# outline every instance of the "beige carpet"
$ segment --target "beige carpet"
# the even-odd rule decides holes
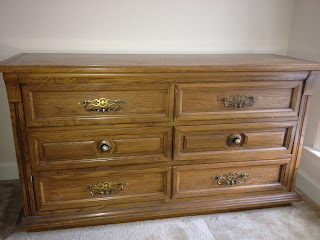
[[[96,239],[111,240],[192,240],[198,240],[217,239],[226,240],[230,239],[235,240],[262,240],[266,239],[271,240],[283,239],[287,240],[291,240],[295,239],[300,240],[320,240],[320,208],[302,194],[306,201],[295,203],[291,206],[238,212],[206,215],[158,220],[100,226],[52,231],[31,233],[23,232],[16,230],[12,232],[8,231],[8,225],[6,235],[2,235],[5,239],[12,240],[16,239],[49,240],[67,240],[71,239],[84,240]],[[11,215],[15,215],[14,211]],[[0,201],[0,206],[3,205]]]

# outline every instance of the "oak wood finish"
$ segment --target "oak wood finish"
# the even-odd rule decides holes
[[[72,123],[78,125],[82,125],[82,118],[91,124],[108,123],[123,123],[146,122],[160,122],[172,120],[173,96],[173,86],[170,84],[154,84],[143,85],[145,84],[121,84],[117,85],[111,84],[69,84],[68,87],[61,85],[28,85],[22,87],[24,101],[27,112],[26,116],[27,126],[33,127],[38,126],[64,126]],[[78,104],[78,102],[89,100],[99,99],[101,98],[117,100],[119,99],[127,102],[121,106],[120,111],[101,112],[93,111],[86,111],[84,106]]]
[[[296,192],[290,193],[267,194],[255,196],[247,197],[223,198],[225,199],[187,201],[171,204],[157,204],[150,206],[145,206],[116,209],[111,209],[67,214],[63,215],[53,215],[29,217],[23,218],[20,224],[20,228],[30,231],[38,231],[59,229],[63,228],[82,227],[114,223],[119,223],[146,220],[158,219],[172,217],[176,217],[215,213],[235,211],[271,207],[284,206],[289,205],[293,202],[301,200],[300,196]]]
[[[49,72],[72,73],[80,72],[84,73],[93,72],[102,72],[106,73],[119,72],[127,72],[131,73],[138,72],[191,72],[201,72],[220,71],[225,72],[236,71],[280,71],[319,70],[319,63],[307,61],[271,54],[194,54],[190,55],[184,54],[98,54],[68,54],[50,53],[46,54],[42,53],[26,53],[13,58],[7,62],[1,63],[0,72],[36,72]]]
[[[262,123],[236,124],[202,125],[194,126],[181,126],[175,127],[174,160],[190,160],[195,159],[210,158],[214,161],[215,159],[228,158],[232,157],[241,159],[249,156],[279,154],[291,154],[292,150],[294,136],[297,122],[279,122],[275,123],[261,122]],[[230,137],[234,134],[238,134],[242,136],[241,144],[237,145],[230,144]]]
[[[41,172],[34,176],[34,185],[36,190],[37,206],[37,212],[48,210],[52,210],[53,215],[55,210],[63,209],[82,208],[94,205],[109,207],[113,204],[121,203],[140,202],[163,199],[169,199],[170,195],[170,186],[171,169],[167,167],[162,168],[135,170],[110,171],[110,170],[67,173],[60,174],[56,172]],[[91,195],[88,189],[83,187],[93,184],[103,183],[104,182],[125,182],[126,184],[122,192],[103,195],[99,194],[95,195]]]
[[[6,86],[11,118],[15,148],[18,167],[19,178],[21,186],[21,190],[23,201],[22,203],[24,216],[30,216],[32,211],[34,210],[34,198],[32,182],[32,177],[30,174],[31,169],[28,160],[29,159],[28,152],[28,147],[22,142],[26,143],[26,131],[24,117],[24,112],[22,104],[20,88],[18,80],[17,75],[12,73],[4,73],[3,76],[5,80],[10,82],[6,82]]]
[[[285,81],[269,82],[265,82],[261,81],[253,85],[251,82],[231,83],[197,84],[177,84],[176,105],[176,120],[214,119],[236,118],[253,117],[251,118],[260,117],[296,116],[297,116],[298,112],[302,86],[302,82],[291,81],[290,83]],[[248,106],[240,108],[230,107],[225,107],[224,102],[217,99],[232,96],[237,94],[258,97],[252,106]]]
[[[287,205],[300,199],[293,190],[300,157],[312,89],[320,68],[320,64],[281,56],[264,54],[214,55],[120,55],[75,54],[20,54],[0,63],[0,69],[4,74],[10,110],[23,198],[24,215],[20,223],[20,228],[34,231],[190,215]],[[105,98],[126,100],[119,111],[99,112],[86,110],[77,102]],[[103,182],[127,182],[122,192],[111,192],[106,195],[92,195],[84,186]],[[237,107],[225,107],[221,98],[237,94],[258,97],[251,106]],[[213,176],[231,173],[250,173],[243,183],[239,182],[234,185],[219,185]],[[104,153],[98,148],[101,141],[108,142],[110,149]],[[236,145],[229,139],[236,133],[242,139]]]
[[[74,166],[81,169],[83,163],[87,163],[86,167],[90,166],[91,162],[93,167],[96,162],[115,165],[124,164],[134,164],[160,162],[167,161],[171,161],[172,143],[172,128],[168,127],[154,127],[134,128],[106,129],[100,127],[94,130],[61,131],[37,132],[27,133],[31,159],[30,162],[34,169],[45,170],[59,169],[64,168],[63,165],[68,166]],[[105,141],[109,143],[110,149],[108,152],[102,152],[99,148],[100,141]]]
[[[174,167],[174,181],[173,196],[174,198],[189,197],[197,197],[207,195],[222,195],[228,198],[231,194],[236,195],[246,192],[259,192],[283,189],[285,189],[282,184],[281,173],[290,159],[286,159],[284,160],[277,160],[259,161],[252,163],[241,162],[237,163],[203,164],[202,165],[180,166]],[[244,183],[239,183],[235,185],[219,185],[216,179],[211,178],[220,175],[228,174],[229,173],[243,173],[250,174]],[[239,180],[243,180],[240,177]]]
[[[237,82],[246,81],[297,81],[305,80],[309,75],[309,71],[283,71],[261,72],[216,72],[210,72],[210,71],[203,73],[194,72],[180,73],[118,73],[114,74],[110,73],[107,74],[103,73],[57,73],[51,71],[44,73],[24,73],[26,72],[19,73],[19,79],[20,83],[35,83],[54,84],[89,83],[142,83],[151,83],[156,81],[158,83],[184,83],[188,82],[192,83],[196,82],[228,82],[233,81]]]

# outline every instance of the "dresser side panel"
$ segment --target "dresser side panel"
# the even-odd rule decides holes
[[[308,114],[310,106],[311,98],[311,96],[305,95],[304,95],[301,103],[300,116],[300,127],[299,131],[297,131],[296,139],[296,143],[294,147],[293,155],[292,160],[292,164],[290,169],[290,173],[288,181],[288,186],[290,191],[294,191],[297,174],[301,156],[301,154],[304,138],[305,133]]]
[[[33,192],[32,179],[30,173],[30,166],[28,162],[28,153],[26,135],[24,117],[24,112],[21,97],[20,85],[19,85],[16,74],[4,74],[4,78],[6,85],[12,125],[16,155],[18,166],[19,177],[21,186],[22,196],[23,201],[22,202],[24,215],[28,216],[32,215],[33,209]]]

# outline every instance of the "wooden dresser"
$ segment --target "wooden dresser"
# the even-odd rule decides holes
[[[320,64],[274,55],[117,55],[71,54],[21,54],[0,63],[0,69],[4,76],[10,108],[14,138],[23,198],[23,216],[20,222],[20,228],[35,231],[162,218],[286,205],[301,199],[293,190],[298,167],[312,89],[320,68]]]

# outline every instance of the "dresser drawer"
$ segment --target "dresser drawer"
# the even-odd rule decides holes
[[[297,122],[271,122],[267,123],[253,123],[231,124],[208,125],[192,126],[185,126],[175,127],[174,146],[174,160],[180,160],[208,159],[217,160],[230,159],[245,158],[249,156],[258,156],[277,154],[291,154],[296,127]]]
[[[285,189],[282,183],[283,179],[282,179],[285,168],[290,159],[286,159],[282,160],[269,160],[247,163],[248,162],[210,164],[179,166],[173,167],[174,176],[173,183],[173,198],[206,196],[227,197],[232,195],[234,196],[248,193],[265,192],[284,190]]]
[[[168,121],[173,119],[173,84],[80,84],[74,85],[70,84],[66,85],[61,84],[59,85],[39,84],[41,85],[26,85],[22,87],[24,104],[26,109],[26,121],[28,126],[36,127],[37,126],[59,126],[89,124],[122,123],[155,122]]]
[[[298,114],[300,99],[303,81],[278,81],[276,82],[243,82],[221,83],[212,83],[178,84],[177,86],[175,118],[178,120],[192,120],[229,119],[247,118],[270,117],[296,117]]]
[[[63,168],[78,168],[97,165],[116,164],[127,164],[150,163],[165,161],[171,161],[172,141],[172,127],[143,127],[141,128],[103,129],[87,130],[61,131],[45,132],[28,132],[28,138],[32,167],[42,170],[46,169]]]
[[[80,170],[76,171],[72,170],[61,172],[49,171],[51,172],[40,172],[33,177],[36,201],[36,207],[38,212],[50,210],[80,208],[92,206],[99,206],[102,208],[108,208],[109,205],[148,201],[166,199],[170,197],[170,180],[171,172],[169,167],[161,167],[138,170],[123,169],[120,171],[102,170],[98,171]]]

